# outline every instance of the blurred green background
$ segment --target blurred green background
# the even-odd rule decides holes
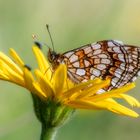
[[[106,39],[116,39],[121,40],[127,44],[140,45],[140,0],[73,0],[68,1],[64,0],[13,0],[9,1],[4,0],[0,0],[0,50],[8,54],[8,51],[10,47],[14,48],[24,60],[27,63],[33,67],[37,67],[32,52],[31,47],[33,43],[32,34],[36,34],[39,40],[48,44],[50,44],[50,40],[45,27],[46,22],[49,24],[55,45],[55,50],[58,52],[64,52],[88,43]],[[140,139],[140,118],[136,119],[127,117],[119,116],[106,111],[77,111],[76,115],[64,126],[59,130],[56,140],[100,140],[102,139],[107,140],[136,140]],[[32,100],[29,92],[22,88],[6,82],[0,81],[0,140],[39,140],[40,130],[40,125],[33,113]],[[140,89],[138,86],[129,93],[140,99]],[[47,48],[44,48],[44,51],[47,55]],[[135,83],[140,84],[140,79]],[[140,113],[140,108],[136,111]]]

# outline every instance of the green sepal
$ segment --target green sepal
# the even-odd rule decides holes
[[[32,94],[34,109],[36,116],[41,123],[42,127],[42,133],[44,134],[41,134],[42,139],[40,140],[44,140],[42,135],[49,135],[49,134],[45,134],[45,130],[46,132],[46,133],[48,132],[52,133],[55,129],[55,131],[62,125],[69,120],[69,117],[70,119],[74,111],[74,109],[68,107],[63,105],[62,104],[51,99],[47,99],[47,101],[43,100],[41,100],[37,95],[33,94]]]

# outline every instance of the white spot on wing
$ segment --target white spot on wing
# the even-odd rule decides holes
[[[93,55],[96,55],[101,53],[101,50],[99,48],[97,51],[96,49],[93,53]]]
[[[110,64],[111,63],[109,59],[101,59],[101,63],[108,64]]]
[[[122,54],[118,54],[118,58],[123,62],[125,62],[124,55]]]
[[[74,52],[72,51],[70,52],[69,52],[65,54],[64,55],[69,58]]]
[[[90,53],[86,55],[89,57],[93,57],[93,55],[94,54]]]
[[[115,72],[121,74],[123,73],[123,70],[118,68],[117,68]]]
[[[116,77],[112,79],[111,83],[114,87],[115,86],[119,79],[120,78]]]
[[[121,63],[120,68],[123,70],[125,70],[125,66],[126,64],[125,63]]]
[[[104,70],[106,67],[106,65],[102,64],[98,64],[97,67],[99,70]]]
[[[120,74],[115,72],[115,76],[119,78],[122,76]]]
[[[74,61],[78,60],[78,56],[74,54],[69,58],[70,62],[74,62]]]
[[[132,55],[133,58],[137,58],[139,56],[135,55]]]
[[[92,80],[96,77],[94,75],[91,75],[90,79]]]
[[[83,69],[77,69],[76,74],[81,76],[85,75],[86,71]]]
[[[94,43],[92,44],[91,45],[94,50],[102,48],[101,47],[101,45],[97,43],[97,44]]]
[[[107,58],[107,55],[105,54],[99,54],[98,57],[103,58]]]
[[[116,83],[117,83],[119,79],[119,78],[116,77],[111,80]]]
[[[91,47],[88,47],[84,48],[85,55],[86,54],[87,54],[91,52],[92,52],[92,51]]]
[[[93,68],[93,70],[92,68],[90,72],[97,77],[100,76],[101,72],[100,74],[100,70],[96,69]]]
[[[129,71],[132,72],[133,72],[134,68],[131,64],[129,67]]]
[[[87,68],[90,64],[89,61],[85,60],[84,59],[84,63]]]
[[[109,47],[111,47],[115,46],[113,42],[112,41],[108,41],[107,43]]]
[[[119,53],[121,53],[121,51],[119,47],[113,47],[114,52]]]
[[[75,62],[72,64],[74,67],[80,67],[79,61]]]
[[[114,86],[117,84],[113,81],[111,81],[111,84]]]
[[[136,50],[137,51],[133,51],[132,54],[137,55],[138,55],[138,51]]]

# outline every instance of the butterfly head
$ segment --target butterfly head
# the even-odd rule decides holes
[[[48,55],[48,61],[51,63],[53,67],[57,67],[61,62],[60,63],[61,57],[62,56],[49,48]]]
[[[52,51],[49,47],[48,55],[48,59],[50,63],[53,63],[55,60],[57,55],[55,51]]]

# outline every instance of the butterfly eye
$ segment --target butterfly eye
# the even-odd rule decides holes
[[[51,56],[52,60],[54,61],[55,60],[57,55],[56,52],[52,51]]]
[[[52,51],[49,49],[48,54],[48,59],[50,63],[51,61],[51,63],[55,61],[57,55],[56,52]]]

